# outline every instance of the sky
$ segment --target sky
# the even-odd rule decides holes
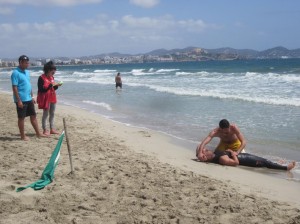
[[[140,54],[163,48],[168,50],[193,46],[208,49],[227,47],[238,49],[251,49],[260,51],[279,46],[294,49],[300,48],[300,0],[294,0],[162,0],[16,0],[0,0],[0,58],[18,58],[22,53],[32,57],[73,57],[88,56],[115,52],[133,54]]]

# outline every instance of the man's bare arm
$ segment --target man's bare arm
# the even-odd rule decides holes
[[[217,134],[216,130],[214,130],[209,133],[209,134],[201,143],[197,148],[196,151],[196,155],[198,158],[201,157],[199,158],[203,157],[204,150],[206,145],[212,140],[212,138],[216,137],[216,132]]]
[[[238,154],[244,149],[246,145],[246,141],[243,135],[240,131],[238,127],[235,125],[233,125],[233,129],[237,137],[241,143],[241,144],[237,151]]]
[[[226,155],[220,157],[219,162],[222,165],[231,166],[235,166],[239,165],[239,161],[236,155],[234,154],[232,154],[232,158],[230,158]]]
[[[21,108],[23,108],[23,104],[18,93],[18,89],[17,86],[13,85],[12,87],[13,93],[16,98],[18,107]]]

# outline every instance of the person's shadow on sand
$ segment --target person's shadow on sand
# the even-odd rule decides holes
[[[11,141],[20,140],[20,137],[0,137],[0,141]]]
[[[0,136],[0,141],[12,141],[21,140],[20,136],[19,135],[15,135],[13,136]],[[27,134],[28,137],[32,137],[36,135],[34,134]]]

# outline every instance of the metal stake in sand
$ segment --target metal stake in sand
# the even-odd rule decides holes
[[[67,127],[66,122],[64,117],[63,120],[63,121],[65,133],[67,144],[68,151],[69,155],[69,157],[71,168],[71,174],[72,174],[74,173],[72,160],[71,147],[69,143],[68,135],[67,131]]]

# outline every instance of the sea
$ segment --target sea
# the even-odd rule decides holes
[[[269,159],[276,162],[287,163],[293,160],[297,161],[297,167],[291,172],[274,171],[263,169],[267,174],[300,182],[300,59],[262,59],[258,60],[241,60],[157,63],[81,65],[67,66],[57,66],[55,77],[56,81],[63,81],[63,85],[57,91],[59,104],[72,105],[74,109],[79,108],[104,116],[109,119],[129,125],[155,130],[171,136],[179,144],[184,144],[187,150],[194,150],[201,140],[213,129],[218,126],[219,121],[224,118],[237,125],[247,140],[246,151]],[[0,69],[0,92],[11,92],[11,86],[10,77],[12,69]],[[42,73],[42,67],[29,67],[34,94],[37,92],[37,79]],[[117,72],[121,73],[123,84],[123,90],[116,90],[114,79]],[[217,145],[218,139],[211,141],[208,147],[212,149]]]

